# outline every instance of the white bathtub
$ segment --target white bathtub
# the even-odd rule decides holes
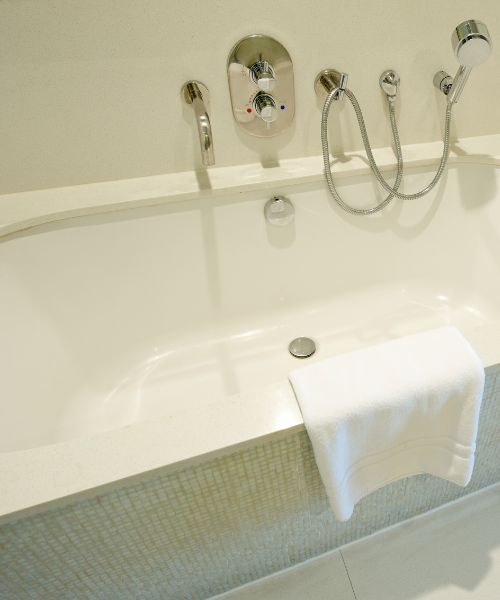
[[[323,181],[68,219],[35,227],[0,239],[2,287],[0,450],[23,464],[40,464],[41,457],[73,452],[68,442],[162,417],[162,424],[183,414],[182,428],[198,419],[223,398],[243,399],[250,390],[275,390],[285,385],[288,371],[305,363],[445,324],[453,324],[466,334],[479,327],[486,345],[496,343],[487,333],[500,318],[500,172],[496,166],[480,164],[451,164],[436,190],[418,201],[393,201],[388,208],[369,218],[349,215],[336,206]],[[339,180],[338,190],[346,201],[362,207],[372,204],[377,191],[371,177],[357,176]],[[274,193],[288,196],[296,209],[295,221],[281,229],[264,221],[263,206]],[[288,354],[288,343],[297,336],[310,336],[317,343],[316,355],[302,362]],[[426,186],[435,168],[421,167],[406,170],[404,191],[410,192]],[[299,424],[298,408],[287,405],[274,417],[276,430]],[[121,429],[121,442],[113,442],[113,454],[125,452],[127,430]],[[165,450],[154,466],[168,463],[169,446],[178,443],[167,436]],[[68,496],[75,491],[61,475]],[[196,435],[189,426],[178,435]],[[41,447],[55,444],[44,456]]]

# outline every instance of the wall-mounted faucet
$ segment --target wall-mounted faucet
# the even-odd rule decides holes
[[[201,82],[192,80],[184,84],[181,90],[181,97],[186,104],[191,105],[194,111],[200,139],[202,159],[203,165],[210,166],[215,164],[212,132],[209,117],[207,113],[206,106],[210,100],[210,95],[208,89]]]

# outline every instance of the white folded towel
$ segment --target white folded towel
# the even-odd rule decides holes
[[[351,517],[356,502],[369,493],[395,480],[422,473],[429,473],[465,487],[472,474],[479,413],[484,385],[484,370],[477,355],[455,327],[445,327],[409,336],[327,359],[293,371],[289,374],[314,451],[316,462],[334,513],[338,520],[345,521]]]

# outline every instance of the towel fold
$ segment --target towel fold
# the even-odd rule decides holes
[[[466,487],[472,474],[479,415],[484,385],[484,369],[475,352],[455,327],[446,326],[437,329],[405,337],[314,363],[291,372],[289,377],[300,406],[306,428],[310,437],[319,471],[336,518],[341,521],[349,519],[357,502],[371,492],[395,480],[422,473],[428,473]]]

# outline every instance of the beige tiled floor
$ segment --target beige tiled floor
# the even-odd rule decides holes
[[[500,600],[500,484],[432,513],[410,521],[326,555],[223,595],[224,600]]]

